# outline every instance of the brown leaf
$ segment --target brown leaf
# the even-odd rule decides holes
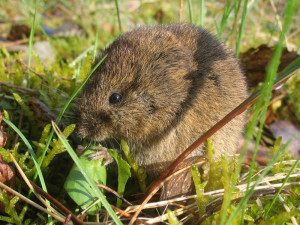
[[[25,25],[13,25],[11,28],[10,32],[7,38],[8,40],[13,41],[19,40],[25,38],[23,37],[28,37],[30,36],[31,28]]]
[[[178,196],[186,194],[190,194],[195,192],[191,171],[192,170],[188,169],[183,172],[177,175],[178,176],[173,176],[170,180],[165,183],[162,189],[160,198],[163,200],[169,199]],[[183,161],[175,170],[176,171],[196,163],[199,160],[203,160],[203,157],[195,156],[196,157],[191,157]]]
[[[256,161],[259,165],[263,165],[263,166],[267,165],[267,164],[271,157],[268,153],[267,155],[267,151],[270,149],[264,146],[260,145],[259,144],[256,157]],[[247,152],[246,157],[243,164],[250,165],[253,157],[254,152],[255,144],[254,142],[250,142]]]
[[[270,148],[260,145],[259,144],[257,152],[256,159],[255,161],[260,165],[267,165],[268,161],[271,159],[271,155],[267,154],[267,150],[268,152]],[[247,165],[250,165],[252,160],[255,147],[255,141],[251,141],[248,143],[246,156],[244,160],[245,167],[244,165],[243,169],[245,170],[249,170],[248,169]],[[237,153],[239,153],[240,154],[243,147],[245,143],[245,137],[241,137],[239,143]]]
[[[1,154],[0,156],[0,182],[1,182],[13,189],[15,189],[15,172],[14,168],[9,165],[3,161]],[[4,189],[1,191],[8,194],[9,199],[11,199],[15,196],[14,195]],[[5,207],[4,206],[2,202],[0,202],[0,212],[4,212]]]
[[[266,46],[267,45],[262,45],[257,48],[250,48],[247,52],[241,53],[240,57],[247,75],[247,80],[249,87],[253,87],[257,86],[258,83],[263,81],[265,77],[266,73],[267,66],[272,56],[274,49],[274,48]],[[279,67],[278,72],[282,71],[285,67],[298,57],[298,56],[296,52],[290,52],[285,48],[282,53],[281,60]]]
[[[296,126],[292,123],[290,121],[286,121],[280,120],[275,122],[270,125],[270,130],[273,135],[276,139],[280,137],[281,135],[282,139],[282,143],[286,143],[296,134],[300,132],[300,128]],[[288,149],[293,157],[296,158],[298,158],[300,151],[300,136],[298,135],[291,143],[288,147]]]
[[[0,147],[4,147],[6,143],[7,139],[7,135],[6,132],[3,131],[3,126],[1,124],[3,117],[3,113],[0,113]]]

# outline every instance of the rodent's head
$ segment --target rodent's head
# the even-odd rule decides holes
[[[108,55],[106,59],[92,75],[77,99],[78,109],[78,125],[77,132],[79,136],[97,141],[101,141],[110,138],[123,138],[130,141],[146,144],[156,140],[171,128],[171,124],[179,116],[183,103],[187,97],[188,93],[189,80],[183,77],[193,70],[192,54],[176,38],[172,33],[153,26],[153,28],[139,28],[131,32],[122,35],[102,52],[96,61],[97,63],[104,55]]]

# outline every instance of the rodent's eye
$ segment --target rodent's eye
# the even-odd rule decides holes
[[[109,99],[109,103],[114,104],[119,103],[122,99],[122,95],[119,93],[114,93],[110,95]]]

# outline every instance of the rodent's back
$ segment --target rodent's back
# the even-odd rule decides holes
[[[245,81],[238,62],[230,51],[214,37],[204,30],[189,24],[174,24],[170,25],[138,28],[122,35],[101,53],[98,60],[107,54],[107,58],[92,76],[79,98],[79,125],[78,132],[81,136],[100,141],[110,138],[124,138],[129,144],[139,165],[145,167],[148,173],[156,176],[163,170],[184,150],[197,138],[222,118],[245,99],[247,94]],[[243,128],[244,116],[242,115],[232,121],[214,135],[213,140],[217,158],[222,154],[229,155],[234,154],[239,136]],[[117,92],[121,98],[120,102],[112,103],[110,98]],[[205,154],[205,150],[202,145],[193,155]]]

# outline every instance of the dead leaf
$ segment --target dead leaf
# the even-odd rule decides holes
[[[259,144],[258,148],[255,161],[260,165],[267,165],[267,164],[270,158],[271,160],[271,155],[267,153],[267,151],[271,150],[267,147],[260,145]],[[246,156],[244,160],[244,164],[247,165],[243,167],[244,171],[250,169],[246,166],[251,164],[255,147],[255,143],[254,141],[250,141],[248,145],[247,150]],[[245,143],[245,137],[241,137],[239,143],[237,153],[239,153],[240,154],[243,147]]]
[[[13,189],[15,189],[15,172],[14,168],[10,166],[10,165],[3,161],[1,154],[0,157],[0,182],[1,182]],[[14,195],[4,189],[1,191],[8,194],[9,199],[11,199],[15,196]],[[0,212],[4,212],[5,208],[2,202],[0,202]]]
[[[13,41],[19,40],[25,38],[23,37],[28,37],[30,36],[31,28],[25,25],[13,25],[11,28],[10,32],[7,38],[8,40]]]
[[[191,170],[189,169],[188,169],[183,172],[177,175],[172,177],[172,179],[171,179],[165,183],[162,189],[160,198],[163,200],[169,199],[171,198],[181,196],[179,195],[191,194],[195,192],[194,185],[192,178]],[[180,164],[178,166],[175,170],[176,171],[184,168],[193,164],[194,164],[200,160],[204,160],[202,156],[196,156],[194,157],[190,157],[185,160]]]
[[[7,139],[7,135],[6,132],[3,131],[3,126],[1,124],[3,117],[3,113],[0,113],[0,147],[4,147],[6,144]]]
[[[266,46],[267,45],[262,45],[257,48],[250,48],[247,52],[241,53],[240,57],[244,67],[244,69],[246,72],[247,82],[250,88],[251,87],[256,87],[258,83],[263,81],[265,77],[268,64],[273,54],[273,52],[275,48]],[[290,52],[285,48],[284,48],[282,53],[281,60],[279,67],[278,72],[282,71],[285,67],[298,57],[297,53],[295,52]]]
[[[282,137],[282,143],[286,143],[296,134],[300,132],[300,128],[295,125],[289,121],[286,121],[280,120],[270,124],[270,130],[273,135],[276,139],[280,137]],[[300,136],[298,135],[291,143],[288,147],[288,149],[293,157],[296,158],[298,158],[300,151]]]

